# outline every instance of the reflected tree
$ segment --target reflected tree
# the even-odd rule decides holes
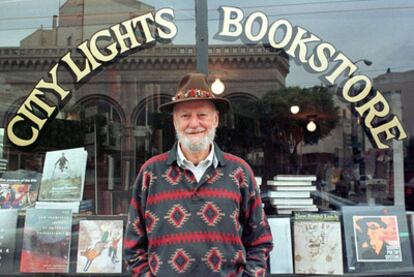
[[[298,145],[302,142],[309,144],[317,143],[321,139],[329,135],[338,122],[338,107],[334,104],[333,95],[324,87],[317,86],[310,88],[289,87],[268,92],[259,100],[240,103],[233,103],[233,114],[228,122],[231,128],[219,131],[225,149],[246,158],[248,152],[259,148],[264,154],[264,168],[258,172],[266,179],[270,179],[276,174],[295,174],[300,173],[298,161]],[[311,119],[318,125],[314,132],[309,132],[306,127]],[[292,114],[290,108],[295,105],[299,106],[300,110],[297,114]],[[239,149],[244,149],[241,153]]]

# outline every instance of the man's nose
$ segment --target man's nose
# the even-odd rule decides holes
[[[189,124],[189,127],[194,128],[199,126],[199,122],[197,116],[191,116]]]

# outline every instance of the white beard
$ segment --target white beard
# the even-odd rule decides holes
[[[214,140],[216,128],[211,128],[207,133],[207,134],[200,139],[191,139],[184,133],[186,132],[181,132],[176,129],[176,135],[178,140],[181,144],[184,147],[192,152],[196,153],[205,150],[207,150]],[[190,132],[194,132],[203,131],[204,129],[200,127],[201,128],[193,129],[188,129],[185,131]]]

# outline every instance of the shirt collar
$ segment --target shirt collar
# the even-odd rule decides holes
[[[187,160],[181,148],[181,147],[180,143],[177,143],[177,164],[182,167],[186,167],[189,164],[193,165],[192,162]],[[199,165],[204,164],[208,164],[209,166],[212,162],[215,168],[216,168],[218,164],[218,161],[214,153],[214,142],[213,144],[212,142],[210,151],[208,155],[204,160],[200,161]]]
[[[214,144],[214,147],[212,147],[213,152],[214,150],[213,162],[218,164],[214,166],[217,166],[219,165],[224,166],[225,164],[224,155],[220,148],[218,147],[216,143],[212,143]],[[175,162],[178,162],[178,143],[177,141],[168,153],[168,158],[167,162],[170,166],[171,165]]]

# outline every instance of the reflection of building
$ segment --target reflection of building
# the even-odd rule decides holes
[[[93,144],[97,139],[93,130],[95,125],[99,127],[98,177],[102,186],[113,186],[107,183],[108,176],[114,176],[117,186],[128,187],[140,163],[155,153],[167,150],[174,137],[170,122],[157,113],[157,107],[162,103],[168,101],[175,92],[178,81],[185,73],[196,70],[195,46],[160,45],[132,54],[107,67],[79,88],[72,88],[73,96],[69,103],[59,115],[61,119],[74,119],[89,122],[83,141],[89,152],[89,156],[93,161],[94,153]],[[22,40],[20,48],[0,48],[0,87],[7,90],[0,91],[1,111],[1,119],[4,126],[17,107],[29,93],[41,78],[48,78],[47,73],[51,65],[55,63],[69,50],[77,45],[97,30],[127,19],[152,9],[151,7],[132,0],[105,0],[106,5],[95,0],[93,8],[87,5],[92,2],[77,0],[68,0],[60,9],[59,19],[53,18],[54,26],[53,30],[39,30]],[[284,86],[289,67],[287,58],[258,46],[209,46],[209,68],[213,77],[220,77],[226,86],[224,96],[234,102],[258,98],[270,89],[277,89]],[[9,148],[8,158],[14,160],[10,165],[10,169],[22,168],[23,163],[21,156],[13,156],[13,148]],[[73,78],[64,72],[58,72],[60,83],[67,86],[73,83]],[[75,59],[83,61],[79,53],[74,53]],[[103,120],[88,120],[100,115]],[[100,133],[106,133],[103,139]],[[112,16],[102,16],[108,13]]]
[[[388,72],[380,75],[374,78],[374,87],[384,92],[385,97],[389,98],[392,93],[401,93],[401,103],[403,103],[402,112],[402,116],[401,121],[409,137],[414,137],[414,109],[410,108],[414,106],[414,98],[412,94],[414,86],[414,70],[403,72]],[[396,113],[395,108],[397,107],[393,107],[393,102],[389,101],[390,107],[392,113]]]
[[[122,21],[150,11],[154,11],[153,7],[135,0],[121,0],[123,1],[114,0],[84,1],[86,0],[68,0],[59,8],[59,17],[54,16],[52,20],[52,30],[39,29],[25,38],[21,42],[21,47],[27,48],[59,46],[64,47],[74,47],[92,36],[92,34],[99,30]]]

